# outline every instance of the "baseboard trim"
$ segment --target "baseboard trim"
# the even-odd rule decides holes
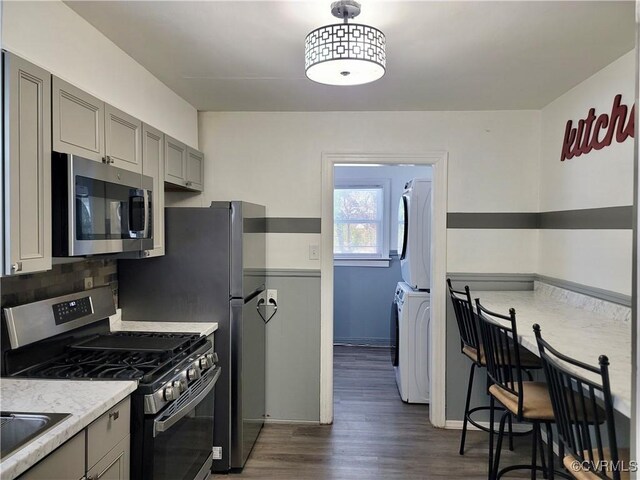
[[[296,420],[276,419],[268,418],[264,420],[264,424],[273,424],[284,425],[288,424],[295,425],[320,425],[320,421],[306,420]]]
[[[463,420],[446,420],[444,429],[462,430],[463,426]],[[518,433],[522,432],[526,432],[531,429],[531,425],[527,424],[513,424],[513,431]],[[479,431],[479,429],[472,424],[468,423],[467,430]],[[481,421],[476,423],[478,423],[484,427],[489,428],[489,421]],[[498,420],[494,423],[498,424]]]
[[[364,338],[366,337],[358,338],[341,338],[339,337],[334,339],[334,345],[347,346],[356,346],[385,347],[389,348],[390,346],[388,338]]]

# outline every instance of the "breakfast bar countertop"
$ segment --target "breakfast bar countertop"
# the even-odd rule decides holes
[[[623,319],[613,317],[607,314],[576,306],[538,291],[472,291],[472,299],[479,298],[482,306],[495,313],[506,314],[512,306],[515,310],[518,332],[522,346],[539,355],[536,339],[532,326],[536,323],[540,324],[542,336],[549,344],[560,352],[590,365],[598,366],[598,357],[604,354],[609,358],[610,366],[609,370],[611,387],[615,409],[630,419],[631,414],[631,323]]]

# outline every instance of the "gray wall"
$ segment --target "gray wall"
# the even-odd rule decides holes
[[[398,256],[394,252],[389,267],[348,267],[338,266],[334,267],[334,342],[363,345],[390,345],[390,310],[396,286],[401,279],[400,264]]]
[[[267,325],[266,342],[266,405],[267,419],[278,420],[319,422],[320,347],[320,272],[312,270],[267,270],[267,288],[278,290],[278,311]]]

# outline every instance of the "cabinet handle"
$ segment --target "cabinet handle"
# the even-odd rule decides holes
[[[119,418],[119,410],[108,414],[109,418],[115,421],[116,420]]]
[[[192,182],[190,181],[188,181],[184,184],[188,187],[192,186]]]
[[[22,271],[22,262],[17,262],[11,265],[11,267],[12,271],[17,272]]]

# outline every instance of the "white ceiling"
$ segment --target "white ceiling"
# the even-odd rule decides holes
[[[539,109],[634,47],[634,2],[569,2],[565,1],[543,2],[438,2],[362,0],[362,14],[355,20],[384,30],[387,40],[387,73],[381,80],[364,86],[334,87],[315,84],[304,76],[304,39],[309,30],[337,21],[330,13],[330,0],[322,1],[163,1],[70,1],[66,3],[167,85],[199,110],[232,111],[433,110]]]

